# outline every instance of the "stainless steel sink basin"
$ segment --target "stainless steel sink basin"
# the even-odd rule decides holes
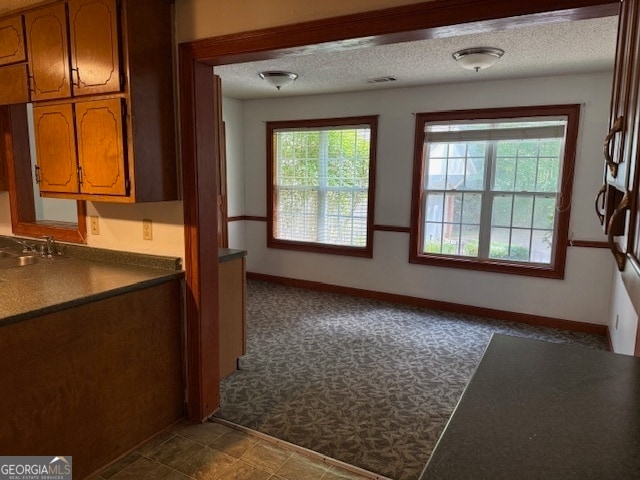
[[[34,264],[42,260],[42,258],[38,256],[32,255],[18,255],[0,256],[0,269],[14,268],[29,265]]]

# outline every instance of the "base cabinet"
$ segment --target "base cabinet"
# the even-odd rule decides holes
[[[62,452],[73,457],[73,478],[83,479],[184,416],[184,389],[182,359],[181,285],[179,280],[173,280],[162,284],[0,327],[0,376],[5,394],[0,395],[0,411],[4,412],[0,428],[0,450],[3,455],[54,455]]]
[[[224,378],[237,370],[239,357],[243,356],[246,352],[246,269],[244,256],[227,260],[219,255],[219,324],[220,378]],[[229,249],[219,249],[227,251]]]

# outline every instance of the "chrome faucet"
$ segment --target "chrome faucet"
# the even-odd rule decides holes
[[[4,238],[20,245],[23,247],[23,253],[32,252],[37,252],[36,245],[34,244],[28,243],[27,241],[14,237],[4,237]]]
[[[57,249],[57,245],[54,240],[52,236],[46,236],[42,238],[47,242],[41,245],[41,252],[42,256],[48,258],[52,258],[54,255],[58,255],[59,253]]]

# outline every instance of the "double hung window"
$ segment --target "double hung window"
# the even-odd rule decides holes
[[[267,122],[268,162],[268,246],[318,252],[372,257],[372,242],[375,156],[377,117],[353,117],[349,118],[279,122]]]
[[[477,111],[442,112],[417,115],[411,243],[410,260],[414,263],[423,263],[562,278],[567,239],[570,199],[579,106],[554,106]]]

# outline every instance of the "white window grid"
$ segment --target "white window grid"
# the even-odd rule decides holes
[[[274,235],[276,239],[357,247],[364,247],[367,243],[369,168],[370,147],[363,151],[358,144],[358,138],[370,138],[370,127],[341,127],[337,128],[278,130],[274,132],[276,147],[276,172],[274,185],[276,221]],[[352,155],[345,151],[345,136],[354,135]],[[331,148],[328,136],[333,133],[339,136],[338,150]],[[314,137],[318,139],[317,150],[312,144]],[[292,147],[287,149],[285,145],[287,140]],[[358,162],[362,168],[358,169]]]
[[[492,235],[496,241],[497,233],[501,231],[507,237],[502,239],[508,247],[507,259],[532,263],[550,264],[554,254],[557,215],[554,215],[550,228],[540,228],[535,226],[537,222],[535,217],[539,204],[551,201],[555,207],[559,201],[562,158],[563,158],[564,141],[556,138],[544,138],[534,139],[529,138],[517,142],[518,152],[514,155],[497,155],[499,140],[480,142],[485,146],[483,179],[482,188],[465,188],[468,170],[472,160],[480,157],[469,155],[470,142],[443,143],[446,147],[447,155],[440,157],[430,157],[430,146],[437,142],[427,143],[425,147],[425,170],[422,194],[422,210],[424,214],[422,233],[422,253],[465,256],[483,259],[504,258],[491,251]],[[534,159],[536,163],[535,177],[537,183],[540,161],[551,158],[559,164],[555,188],[550,192],[548,188],[543,191],[527,189],[516,190],[515,186],[518,178],[518,168],[521,161]],[[497,159],[504,160],[511,159],[515,164],[513,176],[514,188],[509,190],[497,189],[495,185]],[[443,188],[427,188],[430,179],[429,172],[430,161],[435,159],[444,160],[446,165]],[[509,222],[496,224],[493,217],[493,211],[496,199],[510,199],[510,207]],[[463,183],[449,188],[449,162],[464,160]],[[531,204],[529,221],[525,225],[514,222],[516,202],[524,200]],[[471,221],[465,217],[465,200],[479,197],[481,206],[479,220]],[[540,154],[541,143],[554,140],[560,141],[559,155],[551,157]],[[514,237],[528,238],[526,250],[527,258],[514,258]],[[446,202],[450,202],[457,197],[460,203],[457,215],[452,219],[445,219]],[[528,144],[534,141],[537,145],[537,153],[532,156],[519,155],[520,147],[525,140]],[[472,231],[477,227],[478,232],[477,247],[473,242],[465,243],[465,231]],[[432,209],[435,203],[428,200],[441,196],[441,212],[430,216],[429,202]],[[546,242],[551,248],[541,256],[534,247],[534,242]],[[450,156],[451,146],[464,147],[464,155]],[[446,239],[454,239],[452,243],[447,243]],[[443,220],[437,221],[438,216]]]

